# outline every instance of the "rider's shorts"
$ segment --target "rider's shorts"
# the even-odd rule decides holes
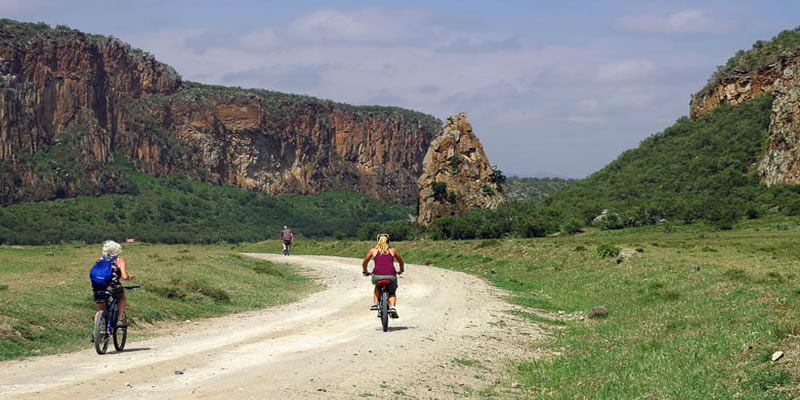
[[[104,296],[101,296],[99,292],[106,291],[110,292],[113,298],[119,300],[124,294],[124,288],[120,285],[112,286],[98,285],[92,284],[93,296],[95,303],[104,303]]]
[[[292,241],[290,240],[283,240],[284,245],[288,246],[292,244]]]
[[[392,282],[388,286],[388,293],[393,295],[396,294],[396,289],[397,291],[398,285],[397,276],[393,275],[372,275],[372,283],[375,284],[380,280],[389,280]]]

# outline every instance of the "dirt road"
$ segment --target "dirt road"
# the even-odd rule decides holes
[[[150,399],[213,398],[240,399],[329,398],[385,397],[390,398],[464,398],[493,393],[504,398],[524,395],[507,372],[511,360],[536,356],[535,344],[541,334],[537,326],[511,316],[499,293],[485,282],[469,275],[425,266],[410,265],[400,281],[398,309],[401,318],[390,321],[390,332],[382,332],[377,314],[369,311],[371,285],[360,275],[360,260],[332,257],[249,254],[262,259],[290,263],[322,279],[326,288],[297,303],[264,310],[181,324],[174,333],[147,340],[137,340],[133,329],[126,352],[97,355],[87,340],[87,350],[73,353],[0,363],[0,397],[27,399]]]

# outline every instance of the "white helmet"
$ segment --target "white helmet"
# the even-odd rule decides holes
[[[120,244],[112,240],[108,240],[103,243],[102,256],[107,257],[112,257],[117,256],[121,253],[122,249]]]

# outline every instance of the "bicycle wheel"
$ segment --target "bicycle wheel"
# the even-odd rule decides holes
[[[126,343],[127,335],[127,317],[125,312],[120,320],[126,327],[119,327],[115,326],[113,329],[113,341],[115,350],[119,352],[123,351]]]
[[[98,311],[95,315],[93,335],[94,337],[94,343],[97,354],[105,354],[107,350],[108,344],[108,336],[106,333],[106,317],[103,311]]]
[[[388,331],[389,312],[388,309],[388,292],[384,288],[381,292],[380,305],[381,320],[382,326],[384,332]]]

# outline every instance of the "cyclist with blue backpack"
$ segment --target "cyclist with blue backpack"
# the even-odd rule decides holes
[[[104,307],[105,301],[98,293],[104,291],[112,293],[112,297],[117,300],[119,307],[118,315],[124,315],[125,309],[127,304],[123,287],[119,280],[133,280],[135,276],[128,273],[127,266],[124,259],[118,256],[122,250],[121,245],[110,240],[103,243],[101,256],[90,270],[90,278],[92,282],[92,288],[94,295],[94,299],[97,304],[97,309],[101,311]],[[121,318],[119,322],[119,326],[123,326],[126,322]]]

